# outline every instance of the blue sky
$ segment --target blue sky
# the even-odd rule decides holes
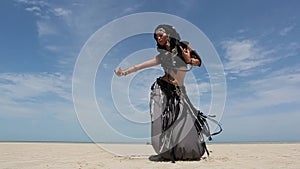
[[[170,14],[184,19],[193,24],[205,34],[216,50],[220,58],[226,76],[226,101],[221,120],[224,132],[213,139],[217,142],[255,141],[300,141],[300,132],[297,127],[300,117],[300,58],[300,46],[299,35],[300,13],[298,9],[300,2],[293,0],[285,2],[277,0],[251,0],[241,1],[237,0],[223,1],[196,0],[176,1],[148,1],[80,0],[56,1],[34,0],[5,0],[0,2],[0,16],[1,20],[0,37],[0,141],[90,141],[89,134],[75,110],[72,95],[72,80],[76,62],[81,50],[92,35],[104,26],[116,19],[132,14],[147,12],[154,12]],[[150,132],[148,106],[150,85],[162,72],[158,67],[140,72],[135,75],[122,79],[114,77],[113,70],[119,66],[126,67],[154,56],[152,50],[147,50],[155,47],[155,42],[151,34],[141,34],[123,40],[117,44],[109,51],[100,64],[95,77],[95,97],[104,119],[97,124],[91,122],[89,127],[101,134],[91,140],[120,142],[133,140],[143,142],[149,140]],[[195,105],[205,112],[209,112],[213,93],[210,76],[205,65],[200,68],[193,68],[191,74],[197,77],[188,79],[186,85],[191,98]],[[189,32],[179,26],[183,39],[187,38]],[[120,90],[125,82],[130,84],[128,90]],[[201,53],[199,43],[190,44]],[[115,133],[108,132],[107,126],[112,127]],[[89,102],[85,111],[90,112]],[[123,31],[130,28],[114,28]],[[141,59],[135,59],[123,60],[130,57]]]

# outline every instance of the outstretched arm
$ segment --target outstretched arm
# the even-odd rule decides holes
[[[153,57],[155,58],[146,61],[137,65],[135,65],[125,70],[122,70],[119,66],[118,70],[114,70],[115,74],[120,77],[120,76],[124,76],[131,73],[135,72],[142,69],[158,65],[159,63],[158,59],[156,58],[158,57]]]

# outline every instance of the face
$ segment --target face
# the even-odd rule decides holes
[[[159,45],[164,46],[166,45],[168,37],[166,33],[158,32],[160,33],[156,33],[156,37],[157,41],[159,44]]]

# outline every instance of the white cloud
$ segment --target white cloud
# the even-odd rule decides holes
[[[222,42],[222,46],[225,51],[225,57],[227,60],[224,65],[225,65],[225,70],[229,72],[227,73],[232,73],[237,74],[240,76],[247,74],[247,70],[248,71],[254,68],[264,65],[264,64],[272,62],[275,58],[271,59],[267,57],[274,52],[273,50],[269,50],[265,49],[262,47],[258,46],[256,41],[250,40],[229,40],[227,41]]]
[[[211,91],[211,84],[206,82],[203,82],[198,84],[194,83],[188,83],[185,85],[188,93],[190,97],[198,97],[202,94],[207,93]]]
[[[120,2],[103,0],[101,1],[89,1],[81,3],[73,2],[62,5],[58,5],[54,2],[50,2],[44,9],[43,15],[47,15],[49,18],[40,18],[45,22],[53,22],[55,20],[56,24],[57,28],[61,28],[63,27],[69,29],[68,31],[76,38],[80,38],[84,37],[84,41],[93,33],[101,27],[98,27],[109,21],[126,14],[131,13],[137,10],[141,5],[137,3],[129,5],[126,4],[127,2]],[[122,5],[121,3],[126,3]],[[54,19],[60,18],[58,20]]]
[[[40,0],[15,0],[16,2],[21,3],[28,5],[35,5],[44,6],[48,6],[49,5],[46,1]]]
[[[59,16],[66,16],[71,14],[73,12],[71,10],[67,10],[62,8],[56,8],[52,11],[54,11],[54,15]]]
[[[33,13],[37,16],[44,19],[48,19],[51,17],[48,14],[49,3],[45,2],[47,1],[37,0],[15,0],[15,2],[19,3],[25,6],[25,10]]]
[[[281,30],[280,29],[279,35],[284,36],[285,36],[295,28],[295,25],[290,25],[292,26],[288,26],[284,28]]]
[[[41,12],[41,8],[37,6],[32,6],[34,7],[25,8],[26,11],[35,12]]]
[[[179,6],[181,10],[179,11],[186,12],[187,12],[192,9],[197,2],[197,0],[188,0],[184,1],[175,1],[171,3],[178,3],[178,7]],[[169,2],[166,1],[166,5],[169,6]]]
[[[11,117],[34,118],[38,118],[46,114],[55,118],[66,121],[74,120],[75,116],[72,102],[70,77],[64,75],[60,73],[51,74],[47,73],[24,74],[4,73],[0,73],[0,96],[1,94],[0,103],[0,113],[1,117]]]
[[[243,34],[241,33],[245,33],[249,31],[248,29],[241,29],[236,32]]]
[[[264,106],[272,106],[287,103],[298,103],[300,100],[299,101],[300,95],[300,91],[299,87],[300,83],[300,71],[292,73],[276,75],[278,74],[273,75],[270,77],[250,82],[250,85],[253,86],[253,87],[256,92],[255,94],[261,99],[259,100],[264,100]]]
[[[38,21],[37,23],[38,33],[39,37],[42,37],[46,35],[54,35],[58,34],[58,32],[55,27],[54,27],[50,24],[48,23],[50,22]]]
[[[44,73],[34,74],[22,74],[4,73],[0,73],[0,83],[2,82],[0,87],[0,91],[5,99],[6,100],[14,101],[19,100],[28,101],[32,101],[36,99],[41,96],[50,94],[65,100],[71,101],[71,94],[70,78],[63,75],[59,73],[53,74]]]
[[[16,2],[25,7],[24,9],[39,16],[36,22],[38,34],[41,46],[50,51],[64,57],[59,57],[57,63],[62,65],[58,67],[68,71],[73,68],[75,57],[86,40],[97,30],[106,23],[127,14],[132,13],[140,8],[142,2],[138,3],[109,1],[91,1],[79,3],[74,2],[66,3],[59,3],[52,1],[16,0]],[[71,61],[67,66],[66,61]]]
[[[138,3],[134,5],[126,8],[124,9],[121,15],[123,15],[134,12],[140,8],[141,6],[141,4],[138,4]]]
[[[60,30],[65,27],[65,22],[61,22],[60,18],[65,18],[72,14],[72,11],[64,8],[65,7],[56,7],[56,5],[52,4],[42,1],[21,0],[20,0],[16,0],[16,2],[23,4],[24,4],[25,8],[25,10],[33,13],[40,18],[36,20],[38,34],[40,38],[43,38],[43,36],[48,35],[57,35],[62,33],[64,31]]]
[[[296,67],[291,67],[287,69],[282,69],[278,71],[273,72],[266,77],[258,79],[250,80],[241,88],[231,89],[230,94],[229,103],[227,103],[230,114],[236,114],[240,115],[247,112],[249,113],[253,113],[257,110],[265,110],[267,114],[269,111],[268,109],[276,106],[289,105],[295,105],[300,103],[300,88],[299,90],[300,82],[300,69]],[[289,108],[286,113],[289,113]]]

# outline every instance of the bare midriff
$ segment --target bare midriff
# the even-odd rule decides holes
[[[165,75],[161,78],[165,81],[171,84],[178,86],[184,86],[184,80],[186,73],[186,71],[183,71],[177,70],[176,73],[173,71],[168,72],[170,73],[165,73]],[[182,67],[182,69],[186,69],[186,67]],[[170,78],[169,76],[171,76],[171,80]]]

